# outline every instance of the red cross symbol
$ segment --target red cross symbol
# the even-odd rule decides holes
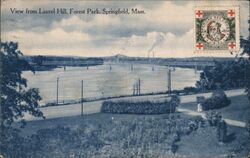
[[[235,13],[233,10],[228,10],[228,17],[234,17]]]
[[[198,18],[202,17],[203,14],[201,10],[197,10],[195,14],[197,18],[198,16]]]
[[[204,47],[202,43],[198,43],[197,45],[196,43],[196,47],[198,50],[202,50],[203,48]]]
[[[236,48],[236,44],[234,42],[230,42],[228,45],[229,49],[235,49]]]

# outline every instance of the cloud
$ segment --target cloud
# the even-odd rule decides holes
[[[83,18],[74,15],[68,18],[65,18],[60,21],[56,21],[52,23],[52,28],[61,28],[67,31],[82,31],[86,32],[91,33],[91,30],[94,30],[99,32],[99,34],[103,34],[105,30],[106,29],[110,29],[121,24],[119,17],[115,16],[108,16],[104,15],[94,16],[94,18],[88,21],[83,19]],[[92,32],[93,34],[93,31]]]
[[[109,55],[119,53],[131,56],[147,56],[148,50],[153,49],[156,56],[166,57],[173,56],[183,57],[184,56],[197,56],[193,52],[193,7],[197,5],[203,5],[210,6],[215,4],[211,2],[203,1],[176,2],[170,1],[149,1],[145,2],[141,1],[119,2],[99,1],[101,2],[79,1],[74,1],[70,2],[64,1],[47,1],[43,2],[35,1],[30,2],[16,0],[12,1],[4,1],[1,23],[2,29],[2,34],[1,36],[3,40],[15,40],[19,42],[21,49],[26,54],[40,54],[63,55],[98,56]],[[12,7],[21,8],[26,8],[28,5],[31,8],[45,8],[62,7],[79,9],[92,8],[136,8],[140,10],[145,10],[146,14],[140,15],[57,15],[16,15],[10,14],[8,8]],[[218,1],[215,5],[239,5],[241,12],[240,18],[241,20],[241,35],[248,36],[248,26],[247,22],[249,14],[249,2],[245,1]],[[222,56],[226,54],[219,54]]]
[[[30,54],[38,53],[32,51],[36,50],[49,49],[55,50],[55,48],[59,52],[63,49],[77,47],[81,48],[84,43],[88,43],[91,41],[91,37],[88,34],[75,31],[71,32],[67,32],[60,28],[54,28],[54,29],[47,32],[40,33],[38,32],[31,32],[19,30],[17,31],[4,32],[1,37],[6,41],[18,41],[20,46],[20,50],[25,50],[25,53]]]
[[[3,39],[7,40],[18,41],[21,49],[25,54],[30,55],[35,55],[38,51],[42,54],[67,55],[97,56],[100,56],[112,54],[123,53],[130,56],[147,56],[148,50],[151,49],[155,42],[160,42],[159,46],[154,48],[155,52],[164,57],[167,57],[166,50],[171,50],[173,51],[185,49],[186,52],[191,52],[187,50],[191,48],[189,47],[193,43],[187,43],[188,39],[192,38],[192,31],[188,32],[182,36],[178,36],[170,32],[166,33],[160,32],[150,32],[143,36],[131,35],[133,36],[118,39],[112,38],[109,40],[100,40],[100,42],[105,43],[102,45],[109,45],[109,47],[95,47],[92,42],[97,38],[85,33],[79,33],[78,31],[68,32],[60,28],[54,28],[53,30],[46,32],[42,33],[34,32],[28,32],[20,30],[16,31],[6,32],[2,35]],[[158,53],[162,51],[165,53]]]
[[[129,37],[125,37],[120,39],[113,42],[112,45],[116,46],[111,51],[112,54],[122,53],[131,56],[136,56],[147,57],[148,55],[152,56],[152,53],[148,54],[148,49],[149,51],[157,40],[160,44],[156,46],[152,50],[154,51],[156,56],[160,57],[166,57],[171,56],[180,57],[184,55],[187,56],[192,56],[193,54],[193,50],[192,48],[193,44],[193,40],[189,40],[193,38],[193,31],[192,29],[180,36],[172,33],[170,32],[149,32],[145,35],[142,36],[138,35],[133,35]]]

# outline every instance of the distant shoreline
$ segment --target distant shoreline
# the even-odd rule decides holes
[[[216,62],[227,62],[235,60],[235,58],[210,57],[198,57],[176,58],[167,58],[153,57],[155,58],[149,57],[151,58],[145,57],[133,57],[127,56],[120,54],[118,54],[113,56],[99,57],[88,57],[66,56],[45,56],[41,55],[35,56],[23,56],[23,59],[29,62],[32,66],[37,68],[40,72],[39,67],[41,70],[48,70],[47,67],[52,67],[52,69],[56,67],[65,66],[80,66],[85,67],[99,65],[103,65],[104,63],[129,64],[133,65],[134,64],[147,64],[165,66],[179,67],[186,68],[195,68],[199,70],[203,70],[206,67],[212,67],[214,66]]]

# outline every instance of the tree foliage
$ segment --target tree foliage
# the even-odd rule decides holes
[[[249,82],[250,73],[246,70],[249,70],[250,66],[250,62],[244,58],[237,58],[237,59],[229,61],[223,62],[216,62],[214,67],[210,67],[205,68],[203,73],[201,73],[200,78],[200,80],[195,84],[198,88],[207,90],[211,90],[216,89],[219,84],[221,88],[225,89],[243,87]]]
[[[249,62],[250,60],[250,37],[249,35],[248,39],[244,39],[242,36],[240,40],[241,47],[243,50],[242,55],[248,55]],[[248,97],[249,101],[250,99],[250,78],[248,75],[246,86],[246,90]],[[247,70],[249,71],[249,67],[250,68],[249,66]],[[250,23],[250,20],[249,21]]]
[[[230,105],[231,102],[227,97],[225,93],[222,89],[217,89],[213,91],[212,94],[211,98],[206,99],[202,105],[203,105],[203,109],[205,110],[209,110],[222,108],[227,106]]]
[[[2,43],[1,41],[0,46],[1,49],[0,54],[1,71],[0,74],[0,85],[1,101],[0,99],[1,111],[0,113],[1,117],[1,128],[10,126],[13,122],[15,120],[23,118],[25,111],[37,117],[43,117],[42,112],[38,108],[39,104],[39,100],[42,100],[39,94],[39,90],[35,88],[27,88],[27,80],[22,77],[22,70],[31,70],[32,72],[32,67],[24,60],[20,58],[23,54],[18,50],[18,44],[13,42],[8,42]]]
[[[242,48],[242,52],[241,55],[245,55],[248,56],[248,60],[245,58],[241,56],[240,57],[236,57],[234,61],[227,62],[221,63],[217,62],[214,68],[206,68],[202,74],[201,73],[200,79],[196,84],[196,85],[200,90],[204,90],[209,89],[209,90],[214,89],[216,88],[216,84],[220,84],[222,88],[232,88],[236,87],[245,86],[246,87],[246,91],[248,95],[248,99],[250,100],[250,75],[249,71],[250,67],[250,34],[245,40],[241,35],[240,40],[240,47]],[[249,25],[250,24],[250,20],[248,20]],[[248,30],[250,31],[250,27]]]
[[[167,115],[160,117],[149,116],[145,117],[132,117],[128,119],[128,117],[117,117],[113,115],[114,119],[109,118],[109,117],[100,123],[93,123],[83,119],[79,120],[79,124],[73,128],[65,126],[58,126],[50,128],[42,128],[33,134],[26,137],[21,136],[16,133],[12,135],[8,135],[7,137],[11,143],[7,143],[3,148],[3,153],[4,157],[23,158],[46,158],[44,157],[62,158],[77,157],[81,158],[98,157],[98,158],[107,157],[173,157],[168,155],[175,153],[178,148],[177,142],[181,140],[182,137],[192,133],[193,131],[198,129],[201,119],[188,118],[173,114],[171,120]],[[196,129],[190,129],[190,124],[191,122],[195,124]]]
[[[40,66],[42,65],[45,58],[44,56],[38,55],[39,56],[34,56],[33,58],[33,62]]]

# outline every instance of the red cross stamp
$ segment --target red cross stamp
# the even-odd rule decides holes
[[[198,43],[197,42],[196,47],[198,50],[203,50],[203,46],[204,47],[202,43]]]
[[[230,9],[230,11],[229,9],[227,13],[228,17],[232,18],[230,17],[235,17],[235,11]]]
[[[194,31],[195,29],[194,46],[195,52],[227,52],[231,53],[232,51],[235,52],[239,51],[239,8],[234,6],[230,7],[196,7],[194,11],[195,22]]]
[[[203,13],[202,12],[201,10],[196,10],[195,14],[196,18],[202,18]]]
[[[228,44],[228,48],[231,49],[235,49],[236,47],[236,46],[235,42],[231,42]]]

